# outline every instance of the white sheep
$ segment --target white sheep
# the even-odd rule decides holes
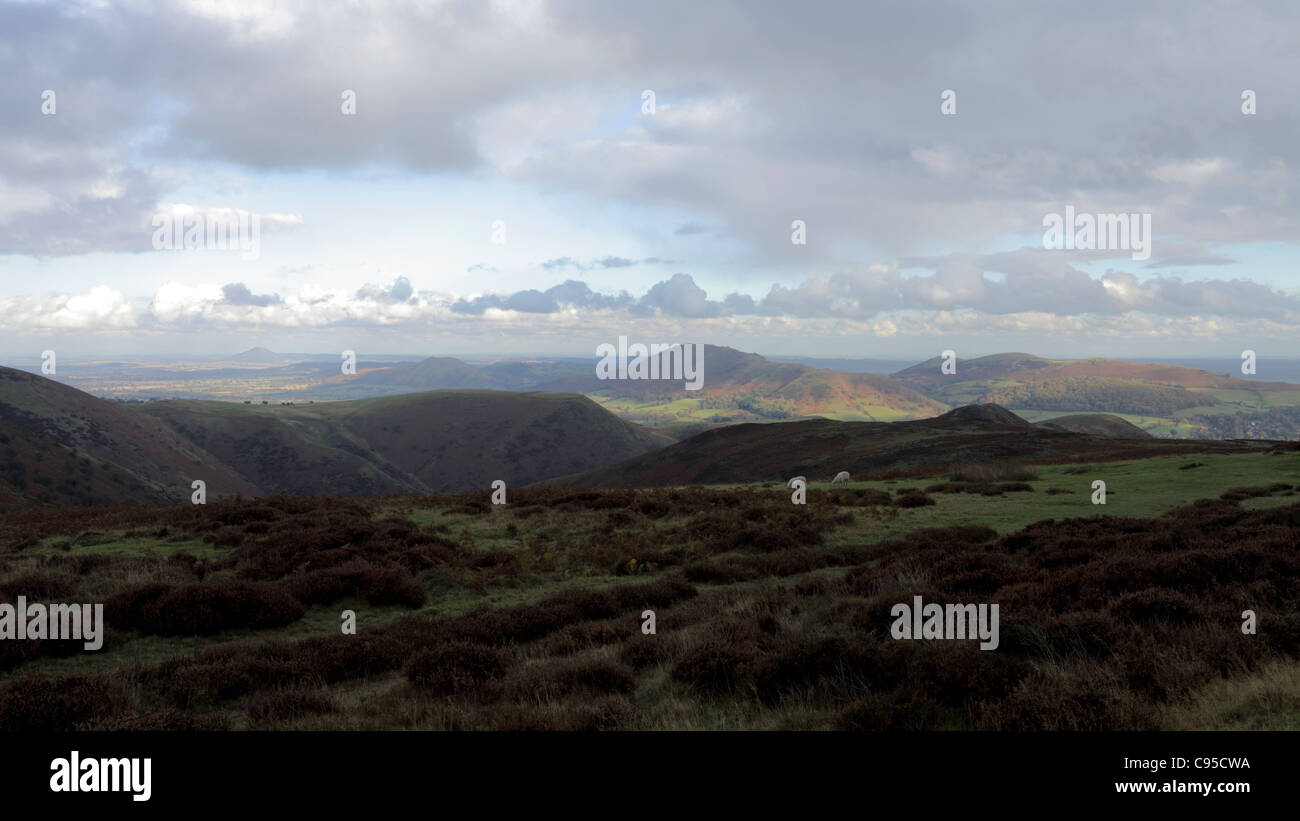
[[[794,488],[796,482],[802,481],[806,488],[807,480],[805,476],[800,475],[792,478],[787,482],[787,488]]]
[[[850,478],[850,474],[846,471],[841,471],[835,475],[832,481],[832,485],[839,484],[843,484],[848,482]]]

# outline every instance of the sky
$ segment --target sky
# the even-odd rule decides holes
[[[1300,356],[1300,7],[1293,3],[713,2],[128,2],[0,2],[0,356],[220,355],[260,345],[279,351],[420,354],[591,355],[603,341],[708,342],[771,355],[924,359],[949,349],[964,357],[1014,350],[1059,357]],[[1132,232],[1097,243],[1049,241],[1052,215],[1123,215]],[[243,219],[243,247],[220,248],[210,229]]]

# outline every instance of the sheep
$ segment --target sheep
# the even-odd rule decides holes
[[[843,484],[848,482],[850,478],[850,474],[846,471],[841,471],[835,475],[832,481],[832,484]]]
[[[787,488],[794,488],[796,482],[802,481],[806,488],[807,480],[805,476],[800,475],[792,478],[787,482]]]

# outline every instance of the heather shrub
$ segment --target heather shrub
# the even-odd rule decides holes
[[[192,584],[175,587],[153,584],[131,589],[111,597],[105,603],[105,618],[118,629],[132,629],[161,636],[210,635],[231,629],[264,629],[284,626],[300,619],[306,611],[298,601],[277,587],[228,580],[217,582]]]
[[[411,659],[406,671],[408,680],[420,690],[435,695],[443,696],[460,694],[473,690],[504,674],[505,666],[499,652],[491,648],[465,642],[451,642],[441,646],[424,650]]]
[[[893,507],[904,508],[912,508],[932,505],[936,504],[933,498],[923,493],[903,493],[893,500]]]
[[[96,717],[113,713],[124,706],[126,697],[120,684],[107,675],[70,675],[57,678],[28,676],[12,680],[0,692],[0,730],[45,732],[70,730]]]
[[[1121,620],[1137,623],[1146,623],[1164,621],[1180,624],[1192,624],[1203,620],[1193,603],[1188,597],[1177,591],[1163,588],[1150,587],[1140,591],[1121,595],[1111,606],[1111,611]]]
[[[631,694],[636,688],[636,678],[633,669],[626,664],[602,658],[588,659],[570,659],[538,665],[528,670],[524,677],[513,684],[511,691],[514,696],[522,699],[538,697],[551,698],[580,692],[601,695]]]
[[[619,660],[635,670],[641,670],[671,661],[674,647],[664,636],[643,634],[638,631],[624,639],[619,648]]]
[[[325,605],[350,597],[362,597],[372,606],[399,605],[414,608],[422,606],[427,598],[427,592],[421,584],[401,569],[380,567],[361,561],[354,561],[347,564],[290,576],[281,583],[286,592],[305,605]]]
[[[335,711],[335,705],[332,699],[326,695],[305,689],[284,689],[260,693],[251,698],[248,705],[248,716],[254,725],[269,724],[288,721],[305,716]]]
[[[21,575],[0,584],[0,603],[16,603],[18,595],[24,596],[29,603],[38,601],[43,602],[56,601],[72,596],[74,588],[71,579],[61,574],[36,572]]]

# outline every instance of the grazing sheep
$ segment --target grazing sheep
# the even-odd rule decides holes
[[[805,476],[800,475],[792,478],[787,482],[787,488],[793,488],[796,481],[800,481],[804,482],[805,487],[807,484],[807,480]]]
[[[850,478],[850,474],[846,471],[841,471],[835,475],[832,481],[832,484],[843,484],[848,482]]]

